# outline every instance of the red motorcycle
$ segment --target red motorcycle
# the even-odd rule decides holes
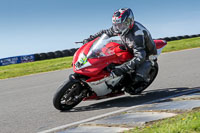
[[[55,108],[62,111],[71,109],[81,102],[83,100],[100,99],[105,98],[122,95],[128,93],[132,95],[141,93],[144,90],[153,82],[157,75],[158,71],[157,57],[161,52],[164,47],[167,43],[162,40],[154,40],[157,50],[158,55],[153,55],[148,58],[151,62],[151,69],[149,73],[149,80],[148,84],[142,85],[143,84],[138,84],[134,82],[134,72],[128,73],[122,76],[113,76],[111,73],[112,69],[128,61],[134,57],[134,55],[130,53],[127,49],[116,40],[113,40],[113,38],[109,38],[105,33],[102,36],[94,40],[87,43],[78,49],[74,55],[73,62],[73,68],[74,74],[70,75],[68,80],[61,86],[58,89],[54,96],[53,100],[53,104]],[[138,91],[135,91],[138,87],[143,88]]]

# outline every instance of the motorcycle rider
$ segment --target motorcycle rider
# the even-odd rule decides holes
[[[106,30],[103,30],[93,35],[92,35],[87,39],[83,40],[84,44],[100,36],[104,33],[105,33],[110,37],[119,35],[121,39],[121,44],[125,45],[125,46],[128,50],[134,54],[134,55],[133,59],[132,59],[127,62],[116,68],[112,71],[116,76],[120,76],[125,74],[131,71],[135,71],[135,79],[134,79],[136,83],[144,83],[142,84],[148,83],[149,80],[148,75],[151,68],[151,61],[149,61],[149,56],[152,55],[156,55],[157,53],[156,47],[154,42],[149,32],[143,25],[138,22],[134,21],[134,16],[132,10],[129,8],[122,8],[115,11],[112,18],[112,27]]]

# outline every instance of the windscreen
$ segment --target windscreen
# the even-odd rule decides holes
[[[112,45],[109,46],[109,43],[113,41],[113,39],[117,39],[116,38],[116,37],[109,38],[106,34],[104,34],[94,42],[90,49],[88,53],[87,58],[97,58],[105,56],[109,56],[115,54],[113,49],[114,49]],[[119,38],[119,37],[117,38],[118,40]]]
[[[94,42],[89,51],[87,55],[86,55],[83,53],[80,54],[76,63],[75,62],[75,66],[76,68],[74,69],[78,70],[92,65],[90,63],[88,60],[90,58],[97,58],[101,57],[110,56],[115,54],[114,49],[119,45],[113,45],[112,41],[113,42],[119,43],[120,42],[119,37],[113,37],[109,38],[106,34],[104,34]],[[113,40],[114,39],[116,40]]]

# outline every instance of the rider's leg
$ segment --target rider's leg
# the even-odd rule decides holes
[[[145,62],[141,64],[138,68],[136,68],[135,74],[136,74],[135,78],[135,82],[137,83],[141,82],[148,83],[149,81],[149,73],[151,69],[151,61],[147,60]]]

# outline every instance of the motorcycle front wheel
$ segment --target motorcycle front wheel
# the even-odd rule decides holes
[[[83,89],[81,88],[81,84],[78,82],[73,81],[69,80],[67,80],[64,84],[60,86],[54,96],[53,100],[53,104],[56,109],[63,111],[69,110],[71,109],[81,102],[83,98],[82,95],[82,91]]]

